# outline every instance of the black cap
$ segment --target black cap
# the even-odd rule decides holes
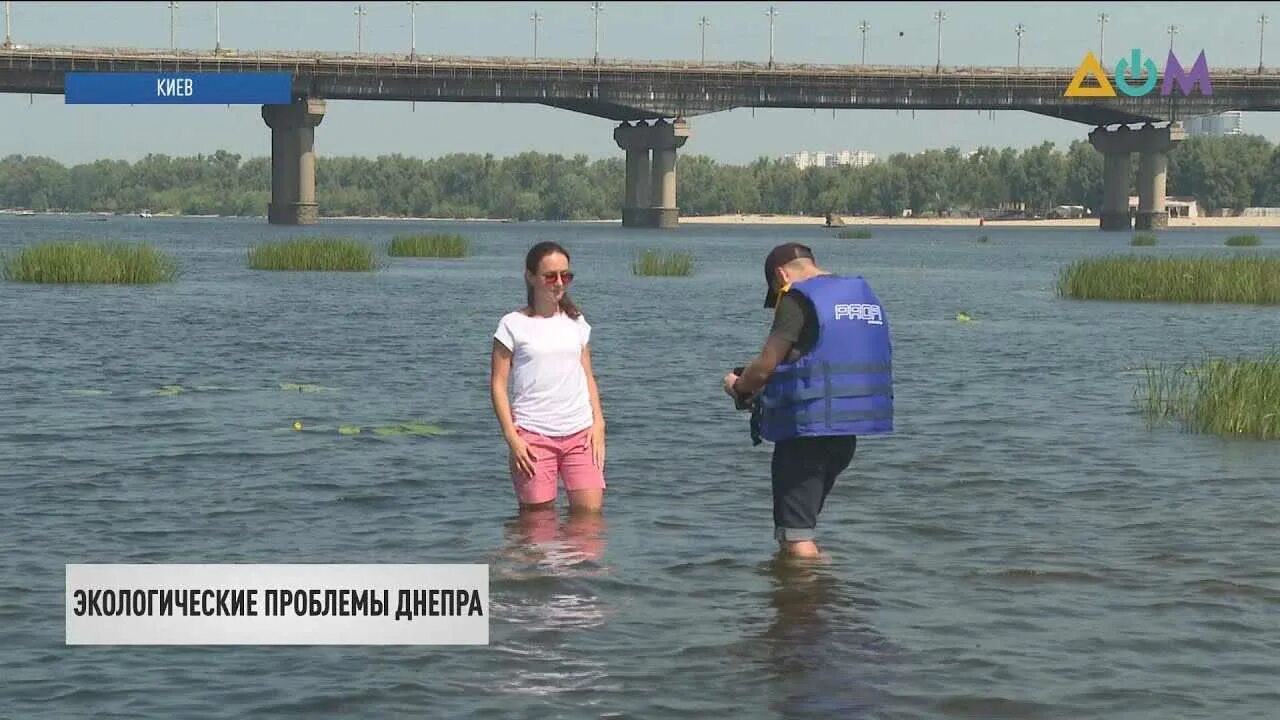
[[[777,268],[782,266],[791,261],[800,258],[814,259],[812,251],[809,247],[798,243],[786,243],[773,248],[766,259],[764,269],[767,289],[764,307],[769,308],[775,307],[778,295],[770,287]]]

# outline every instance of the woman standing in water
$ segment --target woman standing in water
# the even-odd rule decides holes
[[[590,358],[590,326],[566,292],[573,279],[568,251],[554,242],[541,242],[530,249],[526,257],[524,278],[527,286],[527,306],[503,316],[495,333],[491,359],[491,394],[493,406],[510,451],[509,466],[521,511],[553,508],[558,494],[557,477],[563,481],[572,511],[601,511],[604,491],[605,424]],[[514,395],[508,397],[509,383]]]

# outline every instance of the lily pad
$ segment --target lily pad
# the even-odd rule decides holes
[[[111,395],[112,391],[108,390],[92,389],[69,389],[63,391],[63,394],[74,396],[87,397],[94,397]]]
[[[416,422],[407,422],[394,425],[374,427],[373,432],[378,436],[430,436],[447,435],[448,431],[437,425],[427,424]]]
[[[361,429],[359,426],[345,425],[340,425],[337,432],[342,435],[357,435],[361,433]]]
[[[293,391],[307,393],[312,393],[319,392],[323,389],[320,385],[309,383],[279,383],[279,389],[286,391]]]
[[[154,391],[150,394],[161,396],[171,396],[180,394],[186,391],[186,389],[179,385],[164,385]]]

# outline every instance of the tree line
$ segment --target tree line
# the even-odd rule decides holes
[[[1031,212],[1044,212],[1058,205],[1082,205],[1097,213],[1102,198],[1102,156],[1085,141],[1074,141],[1064,152],[1048,142],[1022,150],[984,147],[966,155],[956,148],[896,154],[867,166],[799,169],[782,160],[761,158],[747,165],[727,165],[699,155],[681,156],[678,169],[679,204],[683,215],[704,215],[734,213],[875,215],[981,213],[1018,203]],[[505,158],[474,154],[453,154],[428,160],[395,155],[376,157],[320,157],[317,161],[317,193],[322,215],[511,218],[519,220],[578,220],[619,218],[623,191],[623,158],[590,161],[587,157],[528,152]],[[142,211],[235,216],[264,215],[270,194],[270,159],[262,156],[248,159],[221,150],[209,155],[181,157],[153,154],[136,161],[103,160],[67,167],[46,157],[13,155],[0,159],[0,208],[131,213]],[[1259,136],[1191,137],[1169,154],[1167,194],[1195,197],[1206,210],[1280,205],[1280,147]],[[1137,154],[1131,176],[1136,179]]]

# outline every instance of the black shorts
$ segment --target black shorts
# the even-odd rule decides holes
[[[800,437],[775,443],[771,466],[775,536],[779,541],[794,541],[813,540],[818,517],[838,475],[852,462],[856,447],[856,436]]]

